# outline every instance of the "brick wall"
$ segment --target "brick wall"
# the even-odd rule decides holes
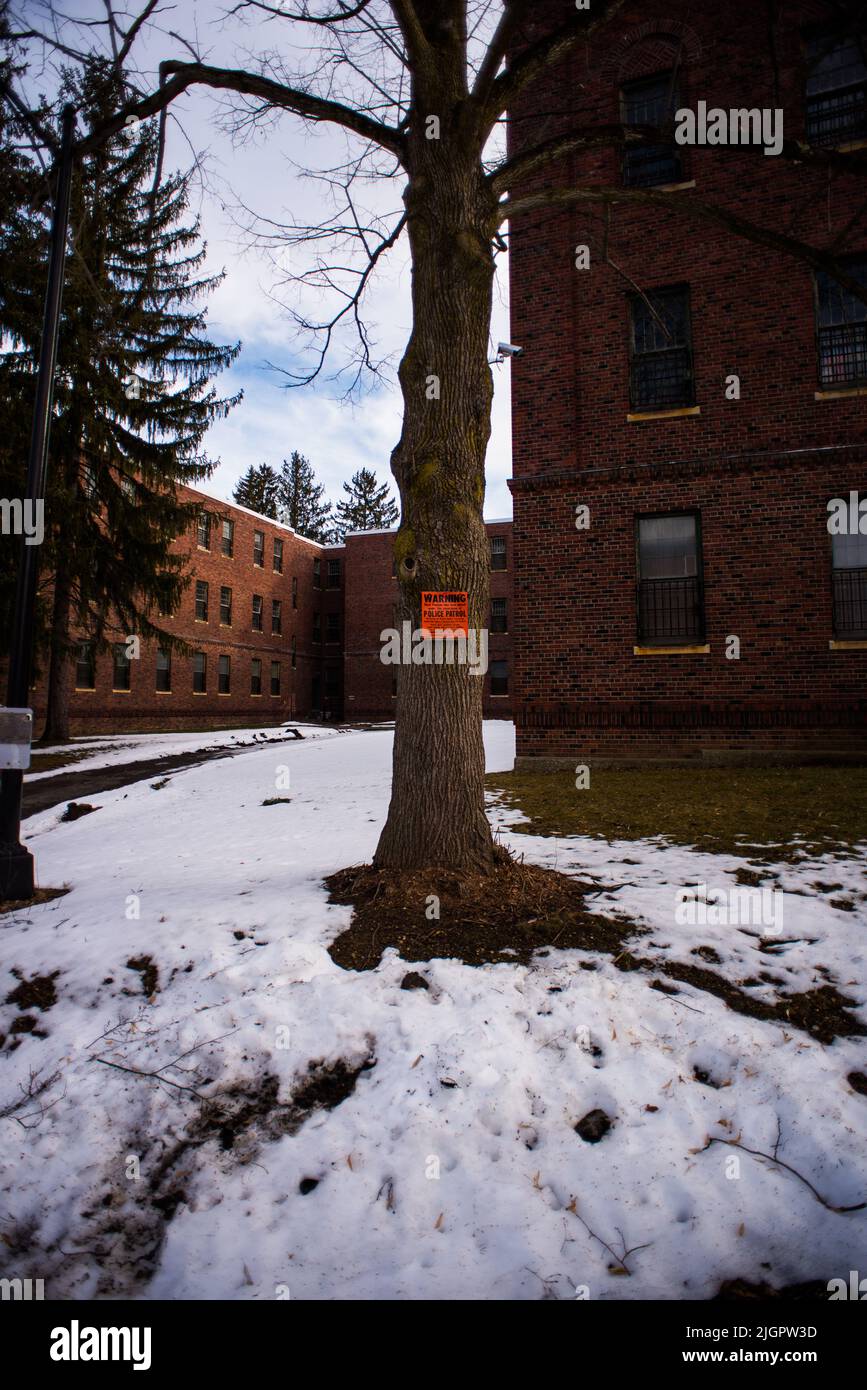
[[[690,756],[710,750],[845,748],[864,743],[867,646],[832,649],[831,560],[826,504],[856,488],[867,495],[867,391],[832,394],[819,389],[812,275],[810,267],[672,209],[616,205],[609,220],[606,265],[603,208],[588,205],[526,213],[511,226],[512,340],[526,349],[512,364],[516,581],[516,715],[519,756]],[[680,106],[784,107],[786,137],[803,136],[805,63],[802,26],[832,12],[828,4],[789,5],[777,27],[775,62],[768,51],[766,11],[727,0],[708,7],[652,0],[627,7],[594,43],[549,74],[514,114],[512,154],[525,136],[551,136],[568,123],[618,122],[620,83],[682,63]],[[736,148],[685,148],[679,196],[716,203],[742,218],[828,248],[867,251],[867,235],[859,210],[862,180]],[[700,514],[709,652],[636,656],[636,519],[639,514],[683,510]],[[696,413],[636,421],[629,390],[629,295],[681,283],[690,289]],[[564,161],[525,186],[621,186],[620,153],[607,148]],[[572,8],[564,0],[534,10],[536,33]],[[590,530],[575,528],[575,505],[590,506]],[[726,660],[726,636],[740,636],[741,660]],[[740,377],[740,400],[725,399],[726,377]],[[590,246],[590,269],[575,269],[577,246]]]

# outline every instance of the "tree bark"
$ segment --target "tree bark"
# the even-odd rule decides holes
[[[457,590],[469,593],[469,629],[487,628],[489,584],[489,549],[483,519],[485,453],[489,437],[493,386],[488,354],[494,274],[493,237],[497,207],[485,183],[475,141],[461,138],[452,104],[448,137],[444,117],[441,139],[427,139],[422,118],[416,118],[410,142],[410,180],[405,194],[412,259],[413,330],[399,373],[404,403],[403,433],[390,461],[403,506],[395,548],[400,595],[398,619],[420,628],[422,591]],[[482,723],[483,675],[473,675],[467,665],[403,664],[399,669],[391,804],[373,863],[379,868],[406,869],[439,865],[488,872],[494,867],[494,846],[485,810]]]
[[[55,576],[49,649],[49,664],[47,689],[46,721],[40,740],[40,744],[58,744],[70,742],[70,722],[71,668],[69,635],[71,604],[71,577],[61,548],[59,552]]]

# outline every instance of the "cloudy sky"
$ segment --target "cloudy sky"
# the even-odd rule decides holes
[[[343,481],[364,465],[392,483],[388,459],[400,433],[401,402],[394,373],[409,330],[409,272],[405,244],[389,254],[369,292],[365,317],[381,354],[394,354],[388,384],[345,403],[341,384],[326,379],[347,364],[346,348],[339,341],[322,380],[311,386],[287,389],[279,369],[296,370],[305,360],[299,355],[302,343],[279,298],[298,308],[297,292],[290,287],[276,290],[278,273],[263,249],[249,246],[243,227],[246,208],[275,222],[319,223],[329,210],[321,182],[301,177],[301,167],[323,169],[341,162],[348,149],[360,150],[334,127],[305,128],[295,117],[281,113],[268,127],[240,140],[226,129],[228,101],[196,87],[174,103],[169,128],[169,160],[179,166],[190,164],[191,148],[206,154],[205,170],[193,198],[201,214],[210,270],[226,270],[225,281],[210,298],[209,329],[215,340],[242,342],[242,352],[233,367],[219,378],[220,392],[229,396],[243,387],[244,401],[208,434],[206,448],[221,463],[206,486],[215,496],[228,499],[236,480],[252,464],[266,462],[278,467],[294,448],[307,455],[331,498],[339,497]],[[292,68],[310,60],[285,51],[290,27],[282,22],[232,17],[222,0],[167,0],[157,26],[137,48],[140,71],[153,82],[159,60],[191,56],[167,31],[194,42],[207,63],[249,67],[257,55],[274,47]],[[509,365],[493,366],[496,393],[487,468],[486,518],[511,516],[511,500],[505,481],[510,475]],[[506,255],[501,257],[490,356],[499,340],[509,339]],[[367,205],[380,214],[401,208],[402,180],[370,190]],[[87,20],[104,14],[101,0],[66,0],[65,12]],[[31,23],[48,0],[25,0]],[[298,269],[297,252],[291,252],[290,267]],[[135,14],[139,0],[126,11]]]

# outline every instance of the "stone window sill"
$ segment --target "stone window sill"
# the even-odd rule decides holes
[[[628,423],[652,420],[695,417],[701,414],[701,406],[694,406],[690,407],[679,408],[657,411],[628,412],[626,418]]]
[[[710,650],[710,644],[686,644],[682,645],[658,646],[634,646],[633,651],[635,656],[677,655],[684,654],[708,654]]]

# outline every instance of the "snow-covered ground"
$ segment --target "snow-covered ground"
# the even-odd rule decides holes
[[[14,1102],[34,1071],[52,1083],[35,1103],[0,1123],[0,1265],[3,1276],[44,1277],[47,1297],[429,1299],[707,1298],[729,1277],[782,1285],[865,1270],[867,1211],[832,1214],[793,1173],[721,1143],[704,1148],[710,1135],[777,1155],[834,1206],[867,1201],[866,1098],[847,1085],[847,1073],[867,1070],[867,1039],[848,1038],[823,1047],[798,1029],[734,1014],[718,998],[683,984],[675,997],[650,988],[652,975],[620,972],[608,956],[556,950],[526,966],[506,963],[473,968],[451,959],[409,966],[389,949],[376,969],[356,974],[336,967],[325,948],[350,922],[350,909],[327,904],[323,875],[371,859],[388,801],[392,733],[373,730],[265,748],[95,797],[96,812],[67,824],[52,810],[26,822],[42,884],[71,884],[68,895],[1,920],[0,999],[24,977],[55,975],[57,998],[13,1052],[4,1046],[0,1110]],[[760,999],[833,981],[866,1024],[864,859],[778,866],[768,884],[784,892],[784,916],[771,953],[760,952],[755,928],[678,925],[675,892],[684,884],[733,887],[740,860],[651,843],[529,837],[508,831],[516,813],[495,810],[503,841],[528,859],[599,880],[594,909],[643,921],[653,930],[634,944],[639,955],[695,962],[694,947],[713,946],[729,979],[767,972]],[[352,1067],[370,1059],[349,1098],[282,1133],[265,1114],[251,1121],[230,1149],[196,1129],[200,1095],[255,1091],[270,1076],[280,1102],[296,1094],[312,1063],[342,1059]],[[500,721],[485,726],[489,770],[512,766],[513,729]],[[614,1121],[601,1143],[585,1143],[573,1126],[597,1107]],[[159,973],[156,992],[145,998],[142,973],[126,963],[150,956]],[[422,972],[430,990],[400,990],[408,969]],[[7,1033],[20,1010],[0,1004],[0,1033]]]
[[[27,782],[54,776],[60,771],[87,771],[174,755],[195,754],[216,749],[250,746],[254,744],[285,740],[291,728],[297,728],[304,738],[334,737],[345,731],[339,727],[292,721],[285,725],[266,728],[256,727],[192,732],[151,733],[81,737],[68,744],[52,746],[45,751],[53,757],[69,758],[68,763],[43,771],[33,771],[26,774]]]

